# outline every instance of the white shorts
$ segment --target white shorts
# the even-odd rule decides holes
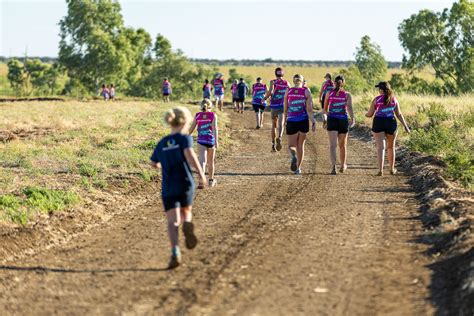
[[[223,101],[224,99],[224,94],[220,95],[216,95],[214,96],[216,101]]]

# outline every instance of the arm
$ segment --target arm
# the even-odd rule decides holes
[[[273,81],[274,80],[270,81],[270,87],[266,92],[264,99],[265,101],[270,97],[272,93],[274,88]]]
[[[186,159],[191,166],[195,170],[196,170],[199,175],[200,179],[202,183],[206,183],[206,178],[203,170],[202,169],[197,157],[195,153],[191,147],[189,147],[184,149],[184,154]]]
[[[315,132],[316,126],[316,122],[313,111],[313,101],[311,93],[309,89],[307,89],[305,90],[306,100],[306,110],[310,119],[312,123],[312,131]]]
[[[322,101],[322,97],[324,85],[324,82],[321,86],[321,88],[319,93],[319,97],[320,103]]]
[[[218,129],[217,116],[214,116],[213,126],[213,130],[215,142],[215,146],[217,150],[218,147]]]
[[[351,94],[348,93],[346,94],[347,98],[347,109],[349,113],[350,118],[349,125],[351,128],[355,123],[355,118],[353,110],[352,99],[352,98]]]
[[[409,134],[411,132],[400,109],[400,107],[398,101],[397,102],[395,108],[395,114],[399,120],[400,120],[404,127],[405,131]]]
[[[329,96],[326,96],[324,102],[323,113],[325,116],[328,112],[329,104]]]
[[[193,133],[195,129],[197,124],[196,119],[195,117],[194,119],[189,130],[189,134],[192,134]]]
[[[158,162],[150,161],[150,166],[155,169],[160,168],[161,168],[161,164]]]
[[[286,124],[288,109],[288,91],[289,91],[288,89],[285,93],[284,98],[284,116],[285,124]]]
[[[366,117],[370,117],[369,118],[373,116],[375,112],[375,105],[376,103],[375,98],[372,102],[372,103],[368,111],[365,115]]]

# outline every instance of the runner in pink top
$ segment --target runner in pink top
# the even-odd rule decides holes
[[[262,82],[262,78],[258,77],[252,87],[252,105],[254,110],[256,114],[256,129],[259,129],[263,127],[263,123],[264,111],[266,106],[266,102],[264,99],[265,95],[267,92],[267,86]]]
[[[239,111],[238,103],[237,100],[238,100],[237,91],[238,80],[236,79],[235,78],[231,86],[232,102],[234,106],[234,111],[237,112]]]
[[[203,170],[206,171],[206,165],[208,162],[208,170],[209,186],[214,187],[218,182],[214,179],[215,167],[215,155],[218,144],[218,138],[217,115],[213,112],[210,111],[212,104],[209,99],[204,99],[201,103],[201,112],[198,112],[195,117],[190,129],[190,135],[197,128],[198,135],[197,140],[198,153],[199,161]],[[198,188],[202,188],[205,184],[200,183]]]
[[[223,107],[225,88],[225,83],[223,79],[223,75],[219,73],[218,73],[212,83],[214,88],[214,94],[216,102],[216,107],[221,111],[223,111]]]
[[[166,103],[170,101],[170,99],[169,97],[172,91],[171,84],[167,78],[164,78],[163,85],[162,83],[163,101]]]

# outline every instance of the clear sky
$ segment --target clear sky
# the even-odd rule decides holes
[[[383,0],[361,1],[352,0],[340,1],[278,1],[262,0],[258,1],[240,0],[201,1],[161,0],[120,0],[125,25],[137,28],[142,26],[155,38],[157,33],[161,33],[170,40],[174,48],[181,48],[187,56],[196,58],[237,59],[266,59],[352,60],[361,37],[367,34],[380,45],[387,60],[401,61],[403,50],[399,43],[397,27],[402,20],[424,8],[437,11],[450,7],[454,1],[442,0],[412,1],[408,0],[390,1]],[[59,36],[58,22],[68,11],[64,0],[0,0],[0,56],[22,56],[28,46],[28,56],[57,56]]]

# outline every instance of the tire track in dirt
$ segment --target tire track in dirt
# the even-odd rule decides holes
[[[63,268],[56,273],[49,270],[0,270],[0,305],[7,314],[91,314],[132,315],[155,314],[165,315],[202,314],[220,315],[231,314],[282,315],[294,314],[351,315],[383,314],[408,315],[433,314],[433,309],[427,301],[430,269],[424,268],[428,260],[421,254],[424,248],[413,241],[422,227],[415,218],[418,205],[404,175],[379,178],[372,176],[375,152],[371,145],[351,138],[349,146],[349,173],[334,177],[328,174],[327,134],[320,129],[309,136],[302,178],[289,173],[289,160],[286,152],[270,153],[268,121],[264,130],[253,131],[254,114],[231,114],[232,137],[236,141],[226,156],[218,162],[218,187],[198,192],[195,205],[195,218],[200,244],[195,251],[183,251],[184,265],[174,271],[163,271],[169,256],[165,222],[162,214],[159,188],[138,194],[136,198],[146,200],[142,208],[120,213],[103,225],[74,238],[69,244],[46,250],[31,257],[9,262],[10,267],[32,267]]]

